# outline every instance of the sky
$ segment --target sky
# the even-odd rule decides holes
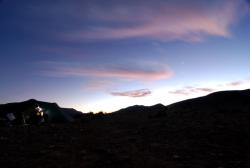
[[[238,90],[250,88],[250,1],[244,0],[128,0],[41,0],[0,0],[0,104],[27,100],[33,98],[38,100],[57,103],[63,107],[71,107],[84,112],[97,112],[101,111],[110,112],[133,105],[153,105],[159,103],[166,105],[183,100],[204,95],[221,90]]]

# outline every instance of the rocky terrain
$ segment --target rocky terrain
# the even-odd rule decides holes
[[[6,126],[0,127],[0,165],[5,168],[16,167],[31,168],[35,167],[58,168],[78,167],[91,168],[136,168],[140,167],[149,168],[153,167],[176,168],[250,168],[250,90],[242,91],[230,91],[214,93],[204,97],[188,100],[167,106],[159,104],[151,107],[141,106],[134,106],[126,108],[110,114],[86,114],[79,116],[74,122],[57,123],[51,122],[38,125],[14,125],[10,127]]]

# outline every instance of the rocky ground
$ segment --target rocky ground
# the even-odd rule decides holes
[[[162,117],[158,118],[154,118],[142,119],[136,122],[127,118],[112,116],[106,116],[90,121],[77,121],[73,123],[63,124],[51,124],[36,126],[22,126],[1,128],[0,145],[0,165],[5,168],[12,167],[41,167],[66,168],[70,167],[99,168],[106,168],[155,167],[182,168],[209,168],[213,167],[218,168],[237,168],[250,167],[249,148],[250,142],[248,129],[230,129],[226,128],[222,125],[218,125],[211,129],[205,129],[197,127],[189,128],[175,128],[168,125]]]

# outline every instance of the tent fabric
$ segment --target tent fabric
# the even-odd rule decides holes
[[[60,123],[73,121],[73,118],[69,115],[65,114],[61,108],[55,103],[51,103],[43,102],[32,99],[27,101],[18,103],[12,103],[1,105],[0,106],[0,118],[5,119],[9,122],[19,125],[22,124],[39,124],[39,123],[47,121],[47,122]]]

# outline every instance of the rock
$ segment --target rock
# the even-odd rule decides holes
[[[5,141],[8,140],[8,137],[2,136],[0,138],[1,141]]]
[[[179,159],[180,157],[181,156],[174,154],[176,155],[173,155],[174,160],[175,159]]]

